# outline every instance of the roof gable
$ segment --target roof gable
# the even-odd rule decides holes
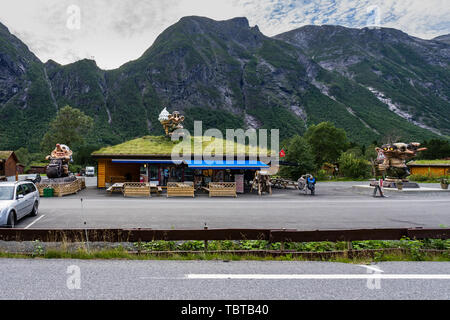
[[[0,151],[0,160],[5,160],[5,161],[9,159],[12,155],[17,163],[18,162],[18,158],[17,157],[13,151]]]

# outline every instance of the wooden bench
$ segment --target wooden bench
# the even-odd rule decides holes
[[[167,187],[167,197],[195,197],[195,189],[193,184],[187,183],[172,182],[168,182]]]
[[[110,184],[113,185],[117,183],[123,183],[127,182],[127,179],[123,176],[111,176],[110,179]]]
[[[115,183],[114,185],[110,186],[107,190],[107,192],[114,193],[122,193],[123,195],[123,184],[125,183]]]
[[[209,197],[223,197],[228,196],[237,197],[236,187],[236,183],[234,182],[210,182],[208,186],[208,188],[204,188],[205,190],[209,192]]]
[[[150,185],[147,183],[132,183],[128,182],[130,183],[124,183],[123,186],[123,191],[124,197],[133,196],[142,196],[149,197],[151,196],[150,189]]]
[[[163,188],[157,184],[159,183],[157,182],[153,182],[153,181],[149,183],[150,187],[150,191],[152,192],[156,192],[158,196],[160,196],[163,190]]]
[[[282,189],[286,189],[289,187],[293,187],[294,189],[298,189],[298,183],[294,181],[280,178],[272,178],[270,181],[271,185],[275,188]]]

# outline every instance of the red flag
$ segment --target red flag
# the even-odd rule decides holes
[[[282,149],[280,152],[279,156],[281,157],[279,158],[284,158],[286,155],[285,151]]]

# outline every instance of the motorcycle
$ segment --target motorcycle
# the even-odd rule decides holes
[[[315,192],[316,178],[311,175],[312,174],[308,174],[300,177],[300,178],[298,181],[298,189],[306,194],[308,193],[308,189],[310,191],[311,195],[315,195]]]

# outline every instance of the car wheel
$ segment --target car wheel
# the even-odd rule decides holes
[[[29,215],[32,217],[34,217],[38,215],[38,204],[37,200],[34,204],[33,209]]]
[[[14,212],[10,212],[9,217],[8,215],[7,227],[10,228],[14,228],[16,224],[17,220],[16,222],[16,217]]]

